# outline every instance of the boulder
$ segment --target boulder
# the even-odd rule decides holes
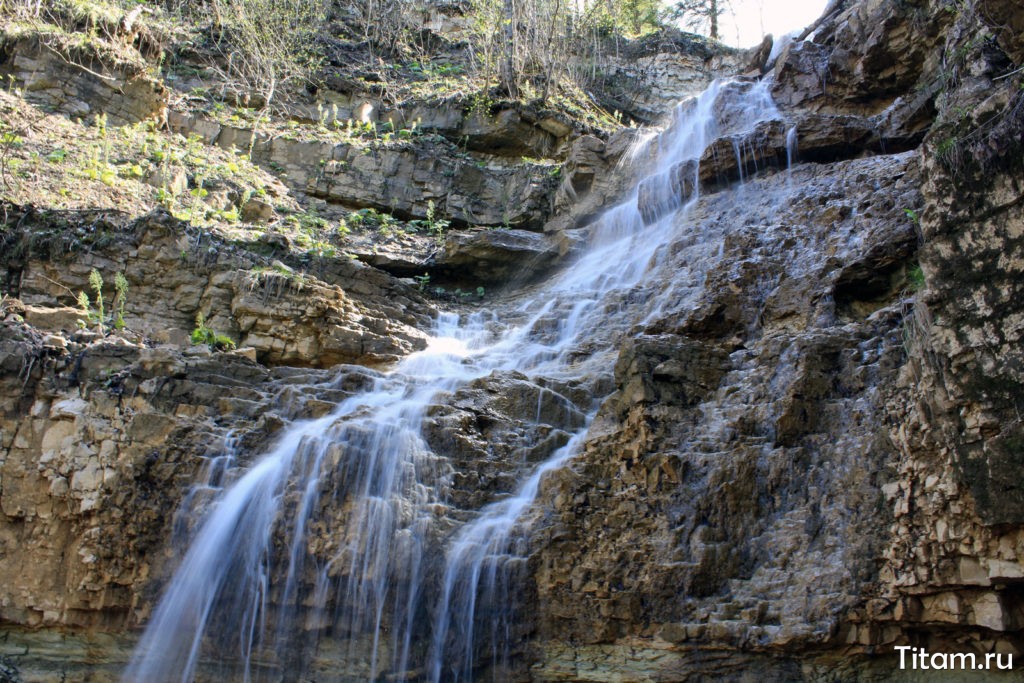
[[[81,309],[74,307],[66,306],[25,305],[23,314],[26,323],[38,329],[56,332],[61,331],[74,331],[82,326],[78,323],[84,319]]]

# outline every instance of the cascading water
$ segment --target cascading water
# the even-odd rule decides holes
[[[492,315],[440,315],[430,344],[384,375],[360,369],[369,383],[322,418],[294,422],[247,472],[224,473],[236,460],[230,452],[211,466],[211,479],[201,488],[203,500],[213,498],[123,677],[128,681],[296,679],[314,657],[335,662],[334,668],[319,670],[318,680],[428,679],[434,681],[472,680],[481,665],[502,671],[515,618],[510,592],[521,576],[528,537],[524,514],[535,502],[544,474],[565,464],[581,446],[603,395],[592,378],[606,377],[615,361],[617,343],[633,324],[654,314],[664,302],[691,296],[702,279],[702,262],[720,249],[722,234],[690,236],[688,272],[673,274],[671,287],[657,286],[661,246],[686,228],[679,211],[698,197],[698,160],[714,138],[751,131],[758,122],[780,118],[764,83],[716,82],[702,95],[678,106],[665,130],[634,153],[649,169],[632,194],[590,227],[587,253],[507,314],[508,323]],[[423,424],[435,402],[471,382],[512,370],[541,383],[536,421],[540,422],[544,397],[580,416],[575,433],[545,461],[531,468],[524,463],[519,487],[475,512],[457,511],[440,524],[455,474],[445,452],[434,452],[423,437]],[[552,388],[572,384],[590,386],[590,405],[580,405]]]

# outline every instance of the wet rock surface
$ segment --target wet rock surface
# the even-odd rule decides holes
[[[630,188],[632,177],[624,168],[629,165],[624,161],[631,148],[640,141],[636,130],[628,129],[613,135],[606,141],[594,136],[582,136],[573,142],[569,149],[562,172],[562,179],[553,198],[553,216],[544,227],[546,232],[557,232],[583,227],[620,201]]]
[[[839,10],[810,43],[797,44],[779,60],[775,93],[781,105],[790,108],[789,87],[812,112],[784,112],[816,123],[796,158],[821,162],[864,151],[885,152],[878,125],[890,120],[909,145],[927,133],[922,151],[905,170],[874,178],[859,161],[831,165],[820,174],[856,172],[845,182],[876,190],[846,206],[832,198],[857,196],[839,179],[800,220],[809,222],[794,235],[781,226],[739,228],[731,246],[741,251],[708,285],[713,297],[657,326],[653,359],[637,361],[644,336],[623,350],[619,384],[575,471],[552,476],[549,495],[556,503],[539,518],[536,572],[540,603],[553,605],[539,624],[537,680],[684,679],[709,675],[732,680],[755,668],[763,681],[891,676],[893,645],[904,644],[975,655],[1020,653],[1021,604],[1015,576],[1021,571],[1014,398],[1018,395],[1015,272],[1019,160],[1019,97],[1000,82],[1019,64],[1007,10],[1000,2],[982,11],[951,11],[924,4],[862,3]],[[710,159],[730,180],[761,165],[782,166],[782,126],[763,128],[776,143],[722,140]],[[678,377],[674,400],[663,393],[665,328],[677,335],[670,347],[683,354],[696,338],[706,352],[704,382],[687,373]],[[787,253],[783,260],[802,268],[799,278],[782,277],[766,258],[744,251],[767,239]],[[937,63],[955,59],[959,74],[937,98]],[[857,253],[831,245],[847,224]],[[810,239],[823,280],[799,256]],[[913,96],[895,97],[899,87],[917,82]],[[723,347],[728,359],[724,376],[714,349]],[[822,652],[822,646],[846,653],[843,663]],[[701,402],[689,418],[684,408],[693,395]],[[766,390],[756,392],[760,367]]]
[[[213,353],[204,347],[147,346],[116,336],[98,340],[86,332],[64,337],[65,348],[55,349],[35,330],[10,319],[0,324],[0,367],[3,371],[0,429],[4,457],[0,458],[0,566],[6,577],[1,619],[18,628],[5,628],[5,654],[15,654],[19,670],[27,680],[119,680],[135,641],[132,625],[149,617],[159,591],[181,559],[172,546],[194,533],[197,520],[217,491],[252,466],[290,421],[321,417],[355,391],[364,390],[377,374],[362,367],[340,366],[330,371],[264,367],[241,352]],[[227,457],[230,463],[221,479],[211,479],[209,472]],[[26,571],[27,567],[61,566],[62,571]]]
[[[617,390],[604,404],[584,450],[571,469],[551,475],[546,496],[555,503],[542,512],[534,537],[538,603],[546,606],[538,624],[544,661],[539,680],[591,680],[585,663],[565,661],[567,643],[615,644],[597,669],[628,677],[632,667],[648,668],[655,681],[718,671],[719,661],[695,662],[684,652],[692,647],[795,652],[828,641],[838,624],[837,616],[872,589],[881,542],[870,530],[891,520],[880,493],[883,474],[898,456],[884,434],[885,399],[877,387],[894,384],[903,358],[901,323],[906,281],[887,282],[885,291],[850,294],[872,304],[853,317],[835,293],[852,264],[884,273],[889,265],[872,254],[893,251],[905,266],[912,262],[915,227],[896,207],[918,201],[918,157],[905,154],[817,167],[809,165],[744,186],[743,224],[735,222],[732,200],[718,193],[700,200],[690,217],[696,233],[722,241],[705,283],[677,283],[684,306],[647,323],[621,350],[615,374]],[[782,659],[764,669],[768,680],[787,680],[793,666]],[[688,254],[685,242],[667,244],[667,253]],[[682,295],[686,287],[696,287],[696,299]],[[868,223],[871,233],[851,240]]]
[[[535,383],[520,373],[492,373],[492,375],[470,383],[450,396],[438,396],[424,427],[424,438],[435,452],[446,454],[454,468],[451,499],[454,505],[464,510],[478,509],[497,495],[513,492],[524,472],[542,462],[567,443],[573,433],[584,424],[587,405],[576,406],[563,395]]]

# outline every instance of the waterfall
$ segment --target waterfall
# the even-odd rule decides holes
[[[638,181],[630,195],[588,227],[589,247],[572,265],[501,314],[439,315],[428,348],[409,356],[387,373],[368,372],[368,386],[343,400],[326,416],[289,424],[270,449],[245,470],[234,451],[217,460],[215,484],[204,483],[204,507],[189,498],[190,509],[204,509],[204,517],[148,624],[124,677],[125,681],[257,680],[297,678],[315,654],[335,663],[315,680],[428,679],[434,681],[472,681],[479,666],[503,667],[516,617],[511,592],[524,577],[530,511],[543,488],[543,475],[566,464],[584,446],[587,430],[606,392],[593,380],[611,373],[619,342],[634,324],[655,315],[661,305],[696,295],[711,256],[721,250],[723,232],[687,236],[688,267],[660,284],[664,245],[687,231],[685,212],[699,197],[699,158],[714,138],[751,131],[758,122],[780,118],[764,83],[721,81],[676,108],[665,128],[633,153]],[[540,383],[537,413],[540,422],[544,397],[582,415],[575,433],[543,463],[522,466],[520,485],[477,511],[461,510],[444,517],[455,472],[444,452],[434,452],[423,437],[423,426],[434,404],[469,383],[513,371]],[[589,406],[559,392],[572,383],[590,388]]]
[[[787,176],[791,175],[792,166],[796,160],[798,149],[798,143],[797,130],[796,126],[792,126],[787,129],[786,138],[787,170]]]

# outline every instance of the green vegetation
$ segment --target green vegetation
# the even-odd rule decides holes
[[[128,287],[128,282],[123,273],[116,273],[114,282],[116,295],[115,296],[114,306],[116,313],[114,320],[114,329],[121,330],[125,328],[124,313]]]
[[[442,286],[430,286],[431,278],[428,272],[412,278],[417,282],[418,290],[428,295],[440,300],[444,300],[452,302],[463,303],[474,298],[479,299],[483,299],[486,294],[486,290],[484,286],[478,286],[474,289],[470,290],[463,290],[460,286],[451,291]]]
[[[452,298],[457,301],[465,301],[475,296],[478,299],[483,299],[486,289],[482,286],[478,286],[472,291],[465,291],[460,288],[456,288],[451,294]],[[440,294],[445,294],[444,289],[438,288]]]
[[[298,193],[290,197],[283,186],[297,182],[292,160],[267,150],[276,138],[351,145],[341,153],[322,154],[322,180],[330,184],[332,172],[352,177],[383,148],[431,153],[443,159],[437,173],[453,178],[473,162],[500,172],[506,161],[489,162],[467,134],[461,145],[449,124],[434,114],[436,107],[486,120],[518,107],[526,121],[552,114],[577,131],[620,127],[622,116],[602,110],[592,87],[604,80],[609,55],[627,59],[625,39],[645,36],[659,30],[664,15],[657,0],[580,0],[469,0],[458,7],[466,41],[450,42],[423,29],[423,4],[419,0],[325,3],[315,0],[0,0],[0,42],[30,38],[101,78],[130,62],[129,78],[143,74],[168,86],[172,112],[212,119],[226,128],[194,124],[204,137],[175,135],[180,116],[121,126],[119,110],[108,123],[102,104],[68,118],[27,103],[18,92],[19,80],[11,76],[0,94],[0,179],[6,200],[69,210],[119,210],[136,217],[158,206],[203,230],[215,227],[226,240],[265,256],[290,248],[303,273],[314,260],[345,255],[344,238],[353,230],[377,232],[352,239],[361,246],[383,238],[402,247],[430,248],[429,241],[408,232],[440,239],[452,228],[444,201],[415,198],[350,212],[351,204],[324,205]],[[551,159],[524,158],[537,181],[550,184],[562,171]],[[302,275],[256,268],[254,275],[279,287],[302,282]],[[214,143],[231,138],[247,150],[224,150]],[[86,291],[89,311],[103,305],[90,286]],[[502,198],[502,222],[509,227],[509,198]],[[82,245],[103,235],[74,236]],[[268,167],[281,174],[284,185],[267,172]]]
[[[427,233],[437,238],[441,238],[450,226],[450,221],[440,218],[433,200],[428,201],[425,219],[408,221],[407,226],[415,230],[425,229]]]
[[[530,157],[522,156],[523,163],[528,164],[538,172],[549,178],[556,179],[560,178],[562,169],[559,163],[551,160],[537,159]]]
[[[118,66],[129,72],[141,73],[149,69],[148,58],[154,58],[161,53],[171,34],[171,26],[146,3],[136,0],[0,0],[0,39],[16,39],[29,35],[70,61],[86,69],[97,60],[101,63]]]
[[[321,63],[315,39],[326,18],[327,3],[316,0],[201,0],[194,2],[179,0],[49,0],[0,0],[0,17],[7,18],[7,35],[28,30],[43,34],[66,50],[82,53],[84,49],[114,57],[119,61],[139,60],[121,36],[141,34],[141,44],[150,43],[153,49],[143,51],[159,54],[172,31],[180,31],[182,26],[205,27],[204,45],[213,52],[205,67],[219,77],[221,94],[230,94],[238,100],[258,101],[259,106],[268,107],[284,86],[309,79]]]
[[[925,278],[920,265],[916,265],[907,272],[907,279],[911,290],[915,292],[920,291],[925,286]]]
[[[77,298],[77,303],[82,316],[79,320],[79,326],[83,328],[96,327],[100,333],[105,333],[107,326],[111,324],[115,330],[123,330],[125,326],[124,315],[129,285],[123,273],[116,273],[114,279],[115,295],[112,305],[112,315],[108,317],[103,294],[104,281],[99,271],[95,268],[90,271],[88,279],[89,288],[94,293],[91,299],[87,291],[80,291]]]
[[[63,209],[106,208],[143,213],[158,204],[177,217],[202,227],[239,222],[242,208],[251,199],[265,197],[270,189],[283,190],[272,177],[251,161],[246,153],[208,145],[196,135],[186,137],[166,131],[153,120],[112,127],[101,112],[87,124],[75,123],[61,116],[38,111],[19,97],[0,91],[0,187],[10,201]]]
[[[347,223],[355,228],[372,229],[376,229],[386,234],[390,234],[390,232],[399,228],[399,221],[392,215],[380,212],[372,208],[366,208],[355,211],[347,216]]]
[[[15,131],[5,122],[0,119],[0,184],[5,187],[13,183],[10,177],[10,172],[16,168],[18,164],[13,162],[21,161],[14,156],[15,150],[23,146],[23,140],[19,134]]]
[[[269,266],[261,266],[254,268],[249,271],[251,286],[267,286],[269,292],[276,283],[277,294],[280,294],[284,285],[289,286],[299,291],[306,287],[308,282],[305,276],[280,262],[275,262]]]
[[[216,351],[226,351],[236,349],[236,343],[229,337],[225,335],[217,333],[205,324],[205,317],[201,311],[196,318],[196,326],[191,335],[191,340],[194,345],[199,345],[204,344]]]

